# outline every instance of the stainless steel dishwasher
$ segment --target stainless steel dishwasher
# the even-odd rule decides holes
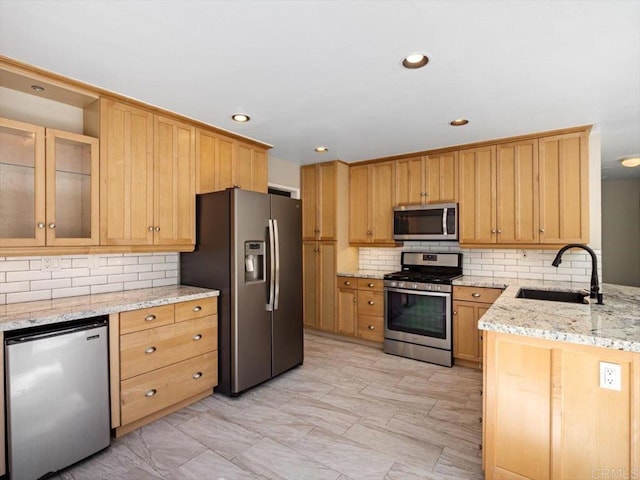
[[[110,442],[110,426],[107,315],[60,324],[6,332],[5,341],[7,416],[7,437],[9,478],[13,480],[33,480],[71,465],[109,446]]]

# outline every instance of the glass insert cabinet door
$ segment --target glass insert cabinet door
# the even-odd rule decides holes
[[[99,213],[98,209],[99,193],[98,172],[99,146],[97,138],[46,128],[46,242],[47,246],[58,245],[98,245]]]
[[[98,245],[98,223],[99,219],[98,204],[98,173],[99,143],[97,138],[42,127],[0,118],[0,247],[71,246]]]
[[[8,119],[0,118],[0,247],[17,246],[36,246],[45,245],[45,128]]]

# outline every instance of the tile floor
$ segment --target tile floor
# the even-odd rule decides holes
[[[308,333],[305,337],[305,364],[234,399],[216,394],[114,441],[111,448],[55,476],[57,480],[84,479],[192,479],[196,480],[295,479],[369,480],[388,479],[483,479],[479,445],[481,441],[481,372],[459,367],[447,368],[384,354],[381,350]]]

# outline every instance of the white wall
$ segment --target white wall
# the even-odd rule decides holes
[[[271,185],[278,185],[296,189],[300,189],[300,166],[294,163],[269,155],[268,162],[268,183]]]
[[[603,274],[604,281],[610,283],[640,287],[640,178],[632,178],[634,179],[602,181],[602,248],[604,265]]]

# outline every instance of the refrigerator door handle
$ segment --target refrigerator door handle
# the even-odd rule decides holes
[[[268,219],[268,223],[269,239],[270,261],[269,289],[269,299],[265,309],[268,311],[274,311],[275,288],[276,276],[275,247],[275,241],[274,224],[272,219]]]
[[[275,289],[273,306],[273,310],[278,310],[279,306],[280,277],[280,253],[279,230],[278,222],[275,218],[273,221],[274,230],[275,246]]]

